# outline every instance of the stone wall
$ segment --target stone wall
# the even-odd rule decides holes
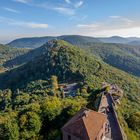
[[[117,123],[118,129],[120,132],[119,131],[120,135],[121,139],[122,137],[122,140],[127,140],[127,138],[122,128],[121,127],[121,126],[118,119],[117,113],[115,107],[115,103],[111,95],[109,94],[110,97],[112,101],[112,109],[114,117]]]

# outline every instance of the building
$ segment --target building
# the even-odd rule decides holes
[[[65,124],[62,129],[63,136],[63,140],[103,140],[107,131],[108,131],[108,124],[106,115],[99,113],[95,111],[90,110],[86,108],[82,108],[81,110],[76,113],[77,114]]]

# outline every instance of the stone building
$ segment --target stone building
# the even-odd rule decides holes
[[[77,114],[65,124],[62,129],[63,136],[63,140],[103,140],[105,138],[105,134],[108,130],[108,124],[106,115],[99,113],[95,111],[90,110],[86,108],[82,108],[81,110],[76,113]]]

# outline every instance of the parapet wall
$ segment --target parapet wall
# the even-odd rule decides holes
[[[127,138],[122,128],[121,127],[121,126],[118,119],[117,113],[115,109],[115,103],[111,95],[109,93],[110,98],[112,102],[112,111],[114,112],[112,112],[117,123],[118,128],[120,135],[120,136],[122,139],[123,140],[127,140]]]

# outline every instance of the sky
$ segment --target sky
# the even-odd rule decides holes
[[[16,38],[28,37],[47,36],[70,35],[75,34],[88,36],[99,37],[119,36],[128,37],[140,37],[140,0],[0,0],[0,43],[6,43]]]

